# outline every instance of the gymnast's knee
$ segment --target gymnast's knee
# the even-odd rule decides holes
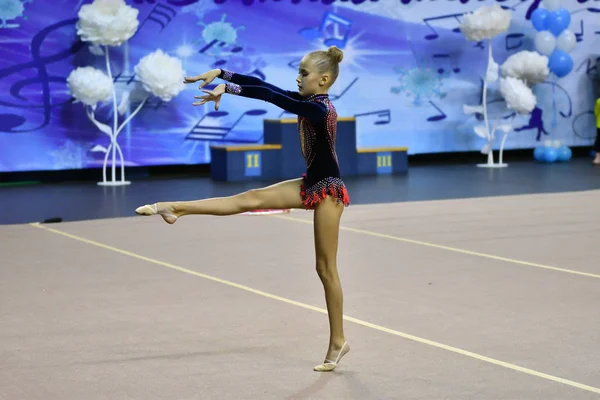
[[[260,189],[251,189],[238,195],[239,199],[240,207],[244,210],[253,210],[260,209],[264,208],[265,199],[263,194]]]
[[[322,281],[329,281],[334,279],[336,275],[336,266],[335,261],[330,259],[326,257],[317,257],[316,264],[316,270],[319,277]]]

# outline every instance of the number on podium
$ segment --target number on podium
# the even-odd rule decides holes
[[[381,153],[377,153],[377,173],[380,174],[390,174],[392,171],[392,159],[391,152],[379,152]]]
[[[261,153],[257,151],[246,151],[245,154],[245,176],[261,176]]]

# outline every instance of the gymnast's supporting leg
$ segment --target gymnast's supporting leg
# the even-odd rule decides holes
[[[315,367],[315,371],[330,371],[334,369],[341,358],[349,351],[349,347],[345,340],[343,328],[343,294],[337,268],[337,258],[339,227],[341,216],[345,206],[332,197],[328,196],[316,207],[314,214],[314,234],[317,272],[323,284],[324,288],[330,327],[330,340],[325,362]]]
[[[167,223],[173,224],[180,216],[199,214],[224,216],[237,214],[257,209],[279,209],[304,208],[300,192],[302,179],[298,178],[277,183],[263,188],[250,190],[233,196],[212,198],[192,201],[163,202],[142,206],[136,209],[136,213],[143,215],[151,215],[160,214]]]

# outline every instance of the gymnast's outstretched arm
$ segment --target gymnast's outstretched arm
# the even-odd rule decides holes
[[[217,109],[222,94],[229,94],[266,101],[279,107],[288,112],[313,120],[319,120],[325,115],[326,109],[324,105],[315,102],[302,100],[297,100],[279,92],[267,86],[242,85],[233,83],[221,84],[211,91],[203,90],[207,94],[203,96],[194,96],[201,100],[192,104],[196,106],[204,104],[209,101],[215,101]]]
[[[298,92],[286,90],[280,88],[274,85],[253,76],[240,74],[225,70],[221,69],[220,71],[219,78],[232,83],[245,86],[260,86],[265,87],[298,101],[302,100],[302,96]]]

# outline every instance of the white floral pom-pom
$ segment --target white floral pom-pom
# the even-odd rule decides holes
[[[151,93],[165,101],[169,101],[183,90],[184,86],[185,71],[183,70],[181,61],[177,58],[169,56],[159,49],[154,52],[143,57],[135,68],[135,72],[139,77],[145,90]]]
[[[520,114],[528,114],[536,107],[537,99],[530,88],[522,81],[516,78],[510,77],[500,79],[499,89],[507,104],[508,108],[512,109]]]
[[[113,92],[113,82],[104,72],[92,67],[79,67],[70,73],[67,79],[67,84],[74,98],[84,104],[95,108],[98,102],[106,101],[110,98]]]
[[[485,6],[478,9],[474,12],[465,14],[460,28],[464,36],[469,40],[478,42],[486,39],[490,39],[508,30],[511,20],[511,13],[498,5],[492,6]]]
[[[501,68],[502,74],[505,77],[511,77],[523,80],[530,87],[535,84],[543,82],[546,80],[550,73],[548,66],[548,57],[532,51],[521,51],[509,57],[504,63]]]
[[[124,42],[128,40],[134,35],[138,28],[139,24],[138,18],[139,10],[125,4],[124,0],[94,0],[93,3],[82,6],[78,14],[79,20],[77,23],[77,34],[81,36],[81,40],[89,42],[98,45],[120,46]]]

